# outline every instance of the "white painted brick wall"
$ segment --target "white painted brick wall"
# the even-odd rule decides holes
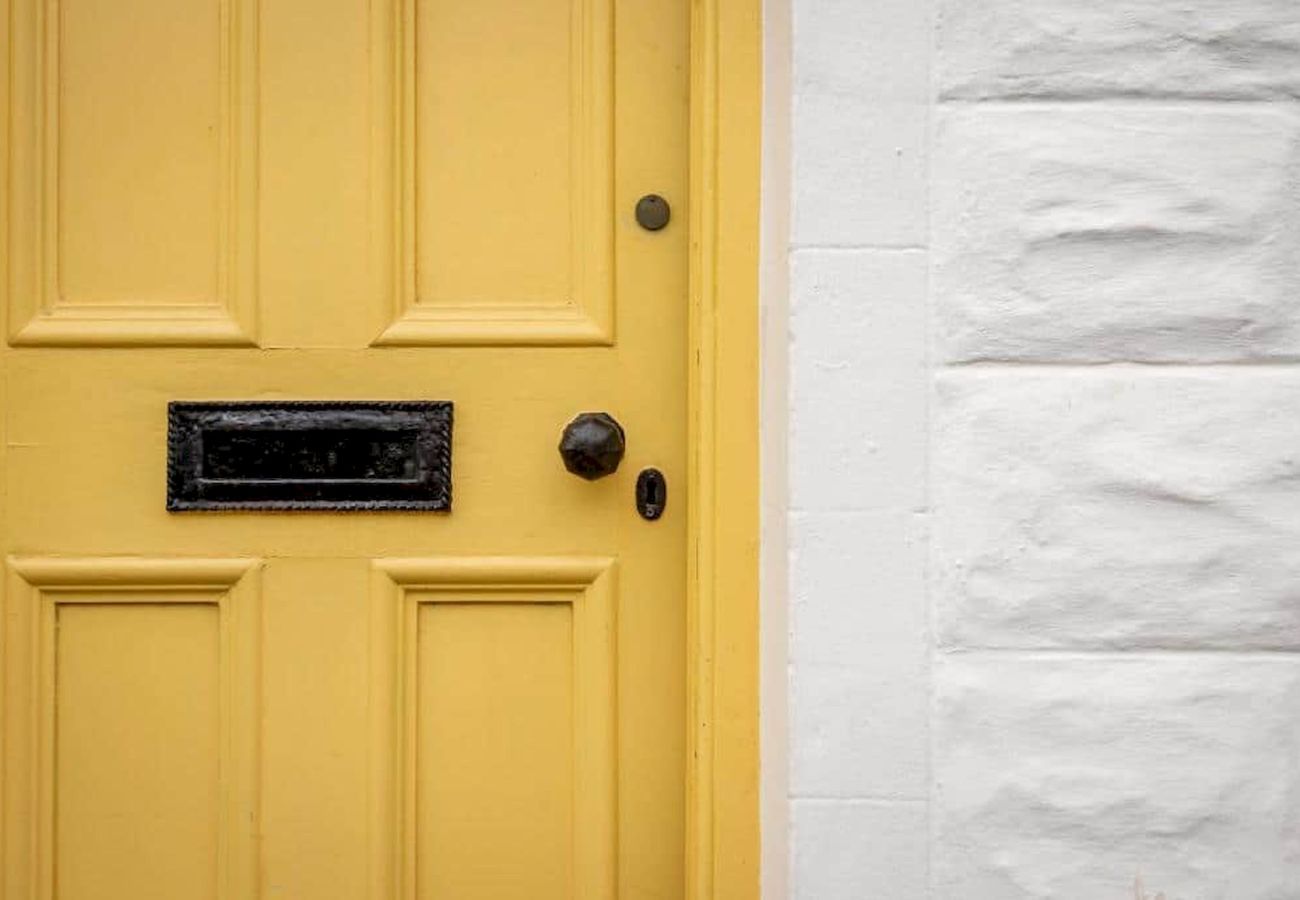
[[[792,196],[789,317],[790,767],[790,896],[799,900],[926,897],[929,877],[929,648],[925,602],[928,396],[927,339],[928,225],[926,191],[932,28],[928,4],[914,0],[795,0],[793,12]]]
[[[789,354],[789,895],[800,900],[1014,900],[1018,898],[1296,900],[1300,897],[1300,0],[793,0]]]

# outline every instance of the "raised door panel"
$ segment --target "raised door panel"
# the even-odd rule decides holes
[[[8,315],[10,340],[19,344],[236,344],[251,342],[255,284],[255,131],[257,1],[248,0],[15,0],[11,25]]]
[[[253,896],[256,873],[255,853],[259,615],[256,564],[243,560],[12,558],[4,605],[5,860],[3,885],[9,896],[46,900],[113,900],[120,898],[224,898]]]
[[[616,817],[616,571],[613,561],[596,557],[388,559],[375,562],[372,641],[376,711],[393,710],[375,722],[376,760],[384,760],[375,777],[377,895],[412,900],[454,897],[464,900],[613,900],[615,895]]]
[[[395,162],[392,196],[394,320],[378,339],[380,344],[603,344],[613,340],[613,112],[613,18],[610,0],[554,0],[525,4],[502,0],[395,0],[391,133],[383,132],[396,148],[380,147],[376,153]]]

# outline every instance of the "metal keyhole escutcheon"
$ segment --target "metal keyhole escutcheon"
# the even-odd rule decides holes
[[[657,231],[663,229],[669,223],[671,212],[668,202],[661,196],[656,194],[648,194],[639,199],[635,209],[635,216],[639,225],[649,231]]]
[[[574,418],[564,429],[559,445],[559,450],[566,469],[571,473],[587,480],[595,480],[614,473],[618,468],[626,448],[626,438],[622,427],[610,414],[602,412],[585,412]]]
[[[635,494],[637,512],[648,521],[658,520],[663,514],[667,498],[667,484],[663,474],[658,468],[648,468],[641,471],[637,480]]]

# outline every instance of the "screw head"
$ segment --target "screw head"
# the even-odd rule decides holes
[[[639,225],[649,231],[657,231],[663,229],[670,222],[671,212],[668,202],[661,196],[656,194],[649,194],[642,197],[637,203],[635,210],[635,216]]]

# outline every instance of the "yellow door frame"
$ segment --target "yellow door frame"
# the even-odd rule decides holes
[[[688,696],[686,870],[688,900],[758,900],[760,851],[759,792],[759,332],[758,281],[762,53],[761,0],[692,0],[691,52],[690,381],[690,423],[688,639]]]

